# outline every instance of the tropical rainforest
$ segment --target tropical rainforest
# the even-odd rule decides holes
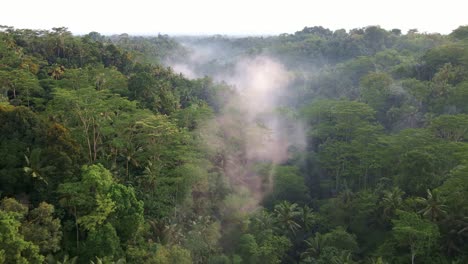
[[[258,263],[374,263],[468,263],[468,26],[461,26],[448,35],[384,29],[376,26],[334,31],[321,27],[307,27],[300,31],[273,36],[236,37],[224,36],[133,36],[126,34],[107,36],[94,32],[84,35],[74,35],[64,27],[47,30],[18,29],[3,25],[0,29],[0,263],[106,263],[207,263],[211,264]]]

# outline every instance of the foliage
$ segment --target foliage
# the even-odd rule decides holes
[[[36,263],[38,264],[43,262],[44,258],[40,253],[39,247],[32,242],[25,240],[24,236],[20,232],[20,228],[21,224],[17,214],[2,210],[0,212],[0,249],[3,260],[6,263]]]
[[[448,35],[420,33],[413,29],[404,34],[398,29],[386,30],[377,26],[334,31],[321,27],[307,27],[294,33],[260,37],[235,37],[219,36],[193,37],[102,35],[94,31],[78,37],[63,27],[46,30],[17,29],[0,25],[0,263],[368,263],[468,263],[468,183],[467,179],[468,69],[467,26],[461,26]],[[241,82],[262,81],[237,76],[247,59],[255,56],[272,57],[287,69],[289,84],[269,94],[276,98],[271,116],[253,117],[238,109],[233,99],[244,92]],[[249,138],[253,133],[284,142],[284,160],[253,159],[250,150],[258,145]],[[179,74],[177,64],[188,64],[193,74]],[[243,98],[261,104],[254,94],[245,94]],[[253,122],[262,128],[252,132],[248,122]]]
[[[401,247],[409,248],[412,264],[414,262],[417,255],[425,255],[427,256],[436,244],[439,237],[439,232],[436,225],[420,218],[417,214],[409,212],[401,211],[397,213],[398,219],[393,220],[394,227],[392,228],[393,237]]]

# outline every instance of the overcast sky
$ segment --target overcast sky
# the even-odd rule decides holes
[[[96,31],[105,34],[118,33],[141,34],[216,34],[239,35],[292,33],[308,26],[323,26],[332,30],[342,28],[349,29],[373,25],[379,25],[385,29],[400,28],[405,32],[409,29],[417,28],[421,32],[437,32],[447,34],[459,26],[468,24],[468,0],[446,0],[442,1],[424,0],[302,0],[231,0],[130,0],[126,1],[116,0],[111,1],[97,0],[3,0],[0,6],[0,25],[6,25],[18,28],[47,29],[64,26],[74,33],[81,34]]]

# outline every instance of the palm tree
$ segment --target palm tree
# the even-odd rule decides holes
[[[148,220],[147,223],[149,224],[150,230],[151,235],[154,241],[156,241],[165,245],[168,244],[170,245],[181,244],[185,239],[183,227],[182,225],[176,223],[172,223],[168,218],[163,218],[158,220],[154,219],[152,220]]]
[[[96,262],[92,260],[91,260],[90,264],[104,264],[103,260],[98,257],[96,257]]]
[[[32,177],[40,180],[47,184],[49,183],[45,180],[45,175],[50,171],[54,169],[54,167],[53,166],[45,165],[45,161],[41,155],[41,149],[35,148],[37,149],[33,149],[29,154],[29,158],[27,155],[24,155],[26,163],[26,166],[23,167],[24,172],[28,175]]]
[[[376,258],[372,258],[368,261],[372,264],[387,264],[387,262],[386,262],[381,258],[383,257],[378,257]]]
[[[155,165],[154,167],[152,162],[148,160],[143,172],[143,175],[139,177],[138,182],[142,189],[146,191],[147,192],[153,191],[157,188],[156,187],[158,181],[159,171],[161,169],[156,166]]]
[[[126,161],[126,177],[128,181],[129,179],[129,166],[130,164],[137,168],[141,166],[140,165],[138,159],[138,153],[143,151],[143,148],[140,146],[133,146],[133,144],[129,144],[126,148],[124,148],[121,154],[125,159]]]
[[[166,226],[164,230],[164,237],[166,238],[166,242],[169,244],[181,244],[186,238],[184,235],[185,232],[182,228],[182,226],[175,223]]]
[[[306,230],[306,231],[310,230],[313,225],[315,224],[315,216],[312,209],[306,205],[300,209],[300,217],[303,228],[307,229]]]
[[[389,218],[393,216],[396,209],[400,208],[400,205],[401,207],[403,201],[402,197],[404,193],[400,188],[396,187],[395,187],[390,191],[384,191],[384,195],[381,202],[381,206],[383,207],[383,213],[384,217]]]
[[[468,217],[464,217],[463,219],[459,221],[460,230],[458,230],[457,234],[468,236]]]
[[[274,220],[272,217],[272,215],[266,210],[264,209],[256,213],[254,217],[252,217],[252,226],[255,226],[258,230],[262,230],[273,229],[274,227]]]
[[[428,188],[427,191],[427,198],[423,198],[419,197],[417,201],[424,205],[424,208],[417,213],[419,213],[423,214],[423,216],[427,217],[432,221],[437,221],[441,219],[447,215],[446,209],[447,207],[448,206],[444,205],[436,191],[431,192]]]
[[[57,259],[56,261],[54,257],[50,255],[50,259],[49,257],[47,257],[47,261],[48,263],[63,264],[76,264],[77,260],[78,257],[76,256],[72,258],[71,258],[67,255],[65,255],[62,261],[58,260]]]
[[[301,258],[303,259],[317,257],[320,255],[321,251],[324,246],[325,242],[324,238],[321,233],[317,233],[312,237],[308,238],[305,242],[307,246],[307,249],[302,253],[301,254]]]
[[[333,256],[330,263],[335,264],[350,264],[357,263],[352,260],[352,254],[348,251],[342,251],[340,255],[338,256]]]
[[[50,70],[49,69],[49,73],[53,78],[53,79],[57,80],[61,78],[61,76],[65,73],[65,69],[64,66],[59,65],[55,64],[55,66],[54,64]]]
[[[341,200],[344,204],[346,204],[353,200],[354,196],[354,194],[350,188],[348,188],[345,184],[345,188],[340,192],[339,196]]]
[[[450,214],[443,220],[440,226],[442,230],[440,231],[445,234],[441,237],[446,251],[449,256],[452,256],[453,254],[463,252],[463,246],[468,236],[468,217],[461,217],[456,215]]]
[[[149,219],[147,222],[149,226],[149,233],[151,234],[155,241],[159,241],[166,242],[166,238],[164,236],[164,232],[166,228],[166,223],[163,223],[165,222],[161,220]]]
[[[298,205],[294,203],[292,204],[286,201],[283,201],[275,206],[274,213],[275,213],[276,221],[279,226],[283,230],[287,230],[295,234],[295,233],[301,226],[296,222],[296,218],[300,215],[300,212],[298,208]]]
[[[102,264],[106,263],[111,264],[125,264],[126,262],[126,260],[122,258],[121,258],[116,261],[106,262],[108,261],[102,261],[104,260],[98,257],[96,257],[96,262],[92,260],[91,260],[90,264]]]

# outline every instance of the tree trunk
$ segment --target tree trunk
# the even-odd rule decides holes
[[[126,160],[126,176],[128,182],[129,179],[129,158],[127,155]]]
[[[77,211],[76,206],[74,206],[75,216],[75,221],[76,235],[77,251],[78,253],[79,251],[79,232],[77,220],[78,216],[77,218]]]
[[[88,154],[90,163],[94,162],[93,161],[92,150],[90,139],[89,130],[89,123],[79,114],[80,121],[82,122],[84,130],[86,137],[87,144],[88,148]]]

